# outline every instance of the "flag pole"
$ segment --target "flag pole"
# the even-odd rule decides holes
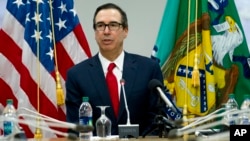
[[[40,36],[41,36],[39,32],[40,29],[39,24],[39,17],[37,16],[35,20],[36,24],[37,24],[36,29],[37,27],[37,33],[36,37],[37,45],[37,60],[36,58],[37,62],[37,110],[39,114],[40,112]],[[37,118],[37,123],[36,121],[37,125],[35,131],[34,138],[37,139],[41,139],[43,136],[42,132],[40,128],[40,120],[41,120],[39,116]],[[36,6],[37,6],[36,11],[37,15],[39,12],[39,3],[40,2],[36,1]]]
[[[188,2],[188,14],[187,29],[187,48],[186,52],[187,56],[186,69],[186,74],[185,78],[186,84],[188,84],[188,66],[189,58],[188,54],[189,50],[189,40],[190,36],[189,38],[190,30],[189,28],[190,24],[190,2],[191,4],[190,0]],[[184,102],[182,114],[183,114],[183,121],[187,121],[187,116],[188,112],[187,107],[187,90],[185,90],[184,97]],[[184,126],[188,125],[188,122],[184,122],[183,125]],[[187,136],[185,133],[183,137],[185,138]],[[187,85],[185,86],[187,87]]]
[[[57,101],[57,105],[60,106],[64,104],[64,99],[65,99],[61,83],[60,75],[58,69],[57,53],[56,46],[55,36],[54,25],[53,11],[52,8],[52,2],[53,1],[49,0],[50,8],[50,16],[51,20],[52,36],[52,40],[54,48],[54,56],[55,64],[56,84],[56,91]]]
[[[189,43],[190,37],[190,14],[191,0],[188,0],[188,12],[187,27],[187,41],[186,46],[187,44],[186,55],[187,56],[186,63],[186,69],[185,67],[186,71],[184,72],[186,72],[185,79],[187,85],[188,83],[188,69],[189,59],[189,55],[190,41]],[[187,121],[188,115],[187,100],[187,93],[188,85],[185,86],[187,87],[184,94],[184,99],[183,112],[182,110],[183,114],[183,121]],[[183,140],[188,139],[188,134],[183,134],[183,139],[185,139]],[[184,126],[188,125],[188,122],[184,122],[183,125]]]
[[[194,46],[195,46],[194,64],[192,74],[192,87],[197,88],[200,86],[200,77],[198,63],[198,53],[197,49],[198,43],[198,33],[197,29],[198,25],[197,23],[198,15],[198,0],[195,0],[195,18],[194,22],[195,26],[195,42]],[[187,58],[186,73],[186,84],[188,84],[188,74],[189,58],[190,40],[190,25],[191,11],[191,0],[189,0],[188,5],[188,16],[187,33],[187,50],[186,54]],[[188,112],[188,108],[187,104],[188,104],[187,96],[187,92],[186,90],[185,93],[185,98],[184,96],[185,102],[183,108],[183,117],[184,121],[189,117]],[[184,140],[187,140],[189,136],[188,134],[184,134],[183,137]],[[184,122],[183,127],[189,124],[188,122]],[[186,87],[188,86],[190,85],[186,85]],[[189,88],[185,89],[187,90]]]
[[[198,45],[197,32],[198,34],[197,29],[197,21],[196,21],[198,18],[198,1],[196,0],[195,9],[195,49],[194,68],[192,74],[192,85],[195,89],[196,88],[200,86],[200,81],[198,63],[198,54],[197,47]]]

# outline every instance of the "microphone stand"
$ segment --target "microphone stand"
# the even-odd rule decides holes
[[[171,129],[175,128],[174,125],[173,126],[170,122],[169,123],[165,117],[167,115],[163,112],[164,110],[165,103],[159,98],[158,99],[157,105],[158,113],[160,114],[156,115],[155,115],[153,123],[151,124],[149,128],[145,131],[144,132],[142,135],[143,138],[145,138],[145,136],[154,132],[154,131],[158,131],[159,132],[158,134],[159,138],[163,138],[161,137],[167,138],[168,133]]]

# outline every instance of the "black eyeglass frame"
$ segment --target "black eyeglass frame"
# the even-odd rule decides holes
[[[110,31],[115,31],[119,30],[120,26],[123,26],[123,24],[118,22],[111,22],[107,24],[106,24],[102,22],[98,23],[96,23],[95,26],[95,30],[100,31],[104,31],[106,28],[107,26]]]

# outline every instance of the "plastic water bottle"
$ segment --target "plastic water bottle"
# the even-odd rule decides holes
[[[13,122],[13,118],[16,118],[16,110],[13,104],[13,100],[12,99],[8,99],[7,98],[6,103],[7,104],[3,111],[3,115],[5,119],[4,118],[3,125],[3,131],[4,136],[6,136],[14,132],[14,131],[16,127],[15,127],[16,125],[14,120]],[[12,117],[12,121],[11,119]],[[11,120],[8,120],[9,119]]]
[[[250,118],[249,120],[250,113],[249,112],[245,112],[241,114],[240,119],[240,124],[245,125],[250,125]],[[240,109],[243,110],[249,110],[250,108],[250,95],[246,94],[244,96],[244,100],[243,101]]]
[[[93,126],[92,120],[92,116],[93,112],[92,108],[89,102],[89,98],[87,97],[82,97],[82,103],[79,109],[79,124],[82,125],[88,125]],[[89,132],[80,132],[79,135],[80,140],[91,140],[92,135],[93,137],[93,132],[91,131]]]
[[[233,110],[237,110],[239,107],[237,101],[235,100],[235,96],[233,93],[229,94],[228,99],[228,100],[225,105],[226,110],[230,111]],[[238,123],[237,121],[237,117],[238,115],[236,114],[231,115],[233,114],[231,114],[227,114],[229,115],[226,115],[225,119],[227,120],[229,125],[233,125]]]

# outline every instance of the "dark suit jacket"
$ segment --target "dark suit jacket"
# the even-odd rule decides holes
[[[163,83],[163,78],[162,73],[160,67],[158,63],[152,59],[137,55],[125,52],[123,71],[122,76],[125,81],[125,90],[128,106],[130,113],[130,118],[131,124],[139,124],[139,131],[141,135],[144,130],[151,125],[154,115],[158,110],[156,106],[157,105],[158,95],[156,94],[152,94],[148,87],[149,81],[153,79],[157,79]],[[111,102],[108,91],[103,70],[97,54],[91,58],[84,61],[76,65],[69,70],[67,74],[66,85],[66,113],[67,121],[73,123],[79,123],[78,114],[78,110],[82,101],[82,96],[88,96],[93,109],[93,124],[95,127],[95,122],[100,115],[100,109],[96,108],[96,106],[111,106]],[[116,119],[112,109],[112,107],[106,109],[106,113],[107,117],[111,120],[112,124],[112,135],[118,135],[118,124],[126,124],[127,119],[127,115],[126,110],[124,104],[124,98],[121,92],[120,99],[120,106],[118,119]],[[93,135],[96,135],[95,130]]]

